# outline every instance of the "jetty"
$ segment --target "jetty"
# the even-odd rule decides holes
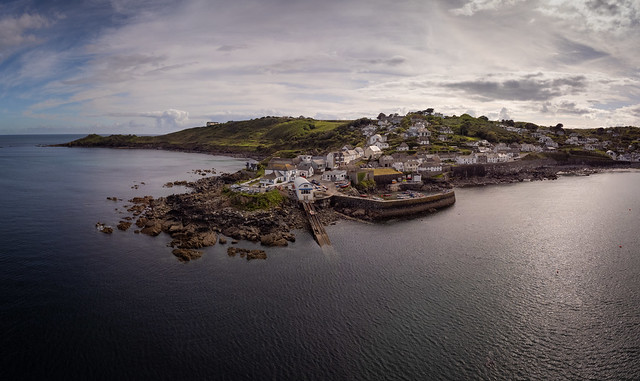
[[[313,203],[309,202],[301,202],[308,218],[314,236],[317,242],[320,246],[329,245],[331,244],[327,233],[318,216]]]

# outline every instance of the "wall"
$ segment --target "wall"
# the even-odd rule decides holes
[[[435,210],[449,206],[455,203],[455,191],[450,191],[445,193],[419,198],[400,200],[377,201],[369,198],[359,198],[340,195],[333,195],[331,202],[332,206],[339,212],[355,217],[376,220],[395,218],[418,214],[434,212]]]

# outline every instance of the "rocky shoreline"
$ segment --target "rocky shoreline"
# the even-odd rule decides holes
[[[198,258],[204,254],[199,249],[217,244],[226,245],[229,239],[233,246],[243,240],[257,242],[266,247],[285,246],[295,241],[294,229],[307,229],[309,222],[296,200],[283,190],[283,201],[279,206],[266,210],[249,211],[243,210],[242,205],[233,205],[229,197],[224,194],[224,188],[239,181],[251,179],[255,174],[245,171],[239,171],[233,174],[205,177],[193,182],[177,181],[171,185],[186,185],[192,192],[156,198],[149,196],[131,198],[125,208],[131,215],[123,218],[117,225],[117,230],[126,231],[135,224],[135,233],[156,236],[164,233],[172,237],[169,246],[176,257],[184,262]],[[425,180],[419,190],[433,192],[440,192],[455,188],[503,184],[528,181],[555,180],[560,175],[588,175],[609,170],[631,169],[639,167],[633,165],[610,167],[599,167],[575,165],[555,165],[548,163],[527,163],[526,165],[505,167],[483,168],[480,176],[477,169],[470,168],[466,171],[459,170],[446,178]],[[324,225],[332,224],[338,220],[356,217],[343,215],[327,205],[317,207],[318,216]],[[264,250],[253,250],[229,247],[227,252],[229,256],[239,255],[248,259],[267,259]],[[101,232],[109,234],[115,232],[112,227],[99,222],[95,226]],[[116,197],[106,197],[116,203],[123,200]]]
[[[228,237],[233,245],[242,240],[257,242],[264,246],[285,246],[296,240],[292,230],[306,228],[308,223],[297,202],[286,197],[280,206],[267,210],[247,211],[238,206],[232,205],[230,199],[223,194],[224,187],[239,181],[251,178],[251,174],[242,171],[231,174],[223,174],[219,176],[202,178],[194,182],[181,183],[192,189],[190,193],[176,194],[165,197],[156,198],[149,196],[131,198],[126,208],[132,215],[119,222],[118,229],[126,231],[134,223],[137,228],[134,233],[157,236],[163,233],[168,234],[172,240],[168,245],[173,249],[172,253],[182,261],[187,261],[198,258],[203,254],[199,249],[217,244],[227,244]],[[227,252],[231,257],[238,253],[248,259],[265,259],[267,254],[236,248]],[[323,224],[337,220],[337,215],[326,208],[319,211]],[[101,223],[97,228],[104,233],[112,233],[114,229]],[[111,201],[118,198],[108,197]]]

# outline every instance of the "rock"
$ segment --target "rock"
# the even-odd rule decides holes
[[[252,250],[247,253],[247,260],[258,259],[267,259],[267,256],[265,251],[263,250]]]
[[[293,233],[289,232],[285,233],[283,233],[282,236],[285,239],[290,242],[295,242],[295,235]]]
[[[219,239],[219,243],[222,244],[226,244],[227,242],[227,241],[224,237],[220,236]]]
[[[123,231],[127,231],[133,223],[125,221],[120,221],[118,225],[117,226],[118,229]]]
[[[145,226],[148,221],[148,219],[144,217],[140,217],[135,223],[137,227],[141,228],[145,227]]]
[[[238,253],[243,259],[246,255],[247,260],[258,259],[266,259],[267,257],[265,250],[260,250],[256,249],[252,250],[240,248],[232,247],[227,248],[227,255],[234,257]]]
[[[170,225],[169,226],[167,230],[169,234],[174,233],[184,230],[184,227],[181,222],[177,222]]]
[[[172,252],[180,261],[184,262],[191,261],[189,260],[200,258],[203,254],[203,252],[195,250],[189,249],[174,249]]]
[[[100,222],[97,222],[96,225],[95,225],[98,230],[106,234],[112,234],[113,232],[113,228],[110,226],[108,226]]]
[[[162,231],[162,226],[160,222],[156,220],[150,220],[143,226],[145,226],[141,231],[141,233],[146,234],[151,236],[155,236],[159,235]]]
[[[231,241],[232,244],[236,244],[240,241],[234,239],[234,240]]]
[[[287,246],[288,244],[287,240],[281,235],[280,235],[276,233],[270,233],[272,234],[263,235],[260,240],[262,245],[267,246]]]
[[[355,209],[357,210],[353,211],[352,216],[357,217],[361,217],[366,215],[366,211],[363,209]]]

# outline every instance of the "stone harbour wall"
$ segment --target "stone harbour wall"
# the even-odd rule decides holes
[[[331,202],[332,206],[339,212],[352,217],[373,220],[382,220],[435,212],[439,209],[455,204],[455,192],[452,190],[444,193],[424,197],[399,200],[388,200],[380,201],[367,198],[362,198],[340,195],[333,195]]]

